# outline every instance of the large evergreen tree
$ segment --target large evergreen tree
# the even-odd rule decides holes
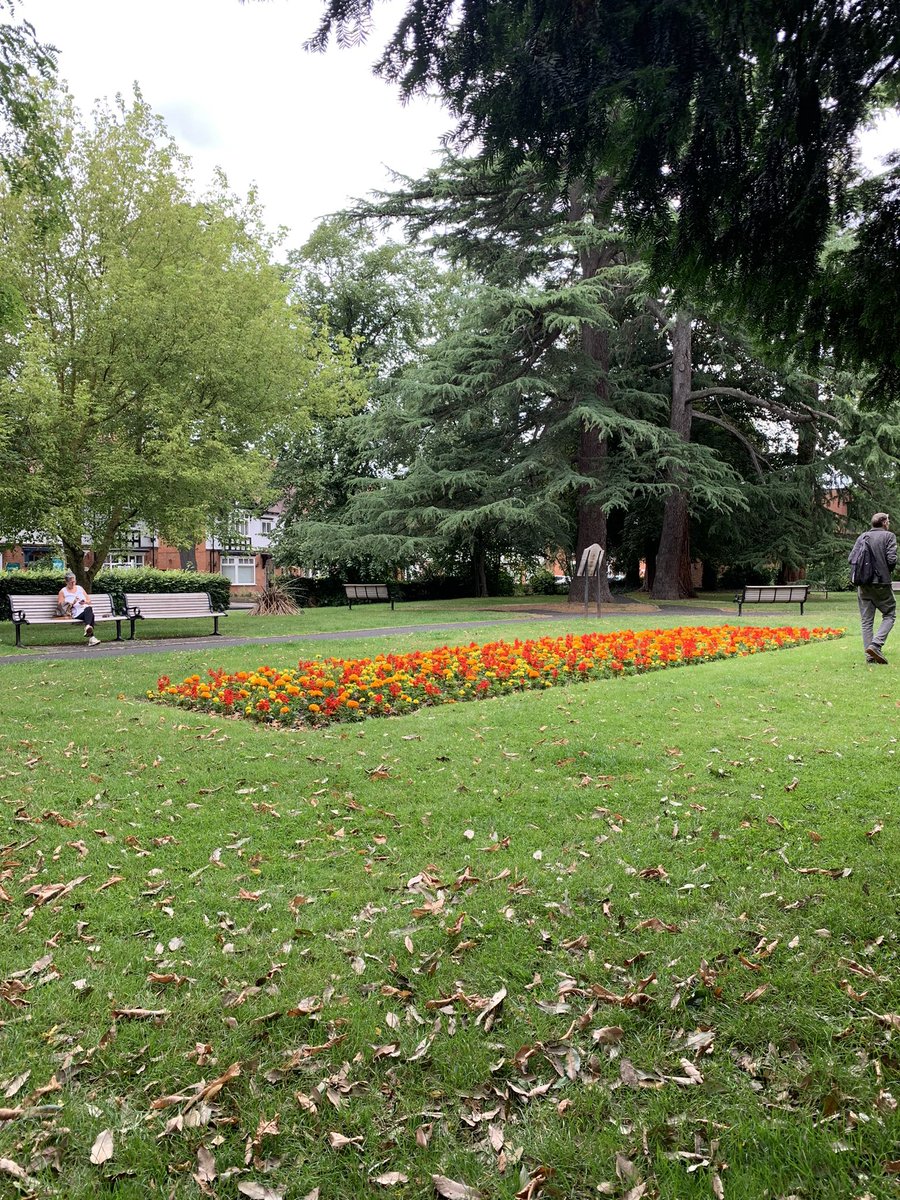
[[[459,141],[481,143],[488,154],[511,169],[527,159],[539,163],[547,188],[560,195],[562,180],[615,178],[616,195],[651,249],[660,280],[692,288],[699,300],[715,296],[771,333],[794,340],[802,318],[812,354],[829,338],[848,362],[875,371],[878,388],[900,387],[900,343],[895,335],[900,286],[897,170],[880,184],[848,198],[856,133],[875,106],[896,105],[900,90],[900,0],[821,0],[772,4],[749,0],[502,0],[411,0],[378,68],[407,94],[436,88],[457,117]],[[345,44],[367,37],[374,0],[323,0],[324,18],[311,46],[322,49],[333,32]],[[833,224],[848,220],[857,231],[852,253],[825,270],[820,254]],[[865,283],[875,278],[882,286],[875,299]]]

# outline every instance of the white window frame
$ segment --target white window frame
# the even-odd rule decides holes
[[[254,586],[256,582],[256,560],[254,556],[233,555],[222,555],[220,563],[220,573],[228,579],[232,586]]]
[[[146,564],[146,555],[142,552],[124,552],[119,551],[109,553],[103,563],[103,569],[142,569]]]
[[[274,531],[276,523],[276,518],[270,517],[262,517],[260,520],[260,532],[261,536],[270,537]]]

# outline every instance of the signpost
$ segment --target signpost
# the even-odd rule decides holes
[[[583,578],[584,613],[587,617],[590,586],[591,579],[595,579],[595,590],[597,616],[601,616],[600,589],[600,571],[604,556],[604,550],[597,542],[586,547],[582,554],[576,573],[577,577]]]

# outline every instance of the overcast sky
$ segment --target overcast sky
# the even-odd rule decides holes
[[[437,163],[440,137],[453,123],[437,102],[421,99],[402,106],[396,87],[375,79],[370,70],[408,0],[383,0],[375,9],[378,25],[368,46],[311,55],[302,48],[324,6],[315,0],[87,0],[20,0],[16,15],[31,20],[40,39],[58,47],[60,72],[82,110],[89,110],[95,98],[130,94],[135,81],[194,163],[196,184],[203,188],[217,165],[223,168],[233,189],[242,194],[255,182],[271,226],[288,226],[287,245],[300,246],[322,216],[345,206],[349,200],[389,186],[388,168],[412,176]],[[900,120],[895,117],[864,139],[864,161],[874,168],[880,155],[900,146]]]
[[[387,168],[415,176],[439,161],[439,139],[453,124],[439,104],[424,98],[403,106],[394,87],[373,77],[371,69],[407,0],[391,0],[378,6],[379,26],[369,46],[314,55],[302,49],[323,7],[317,0],[131,0],[19,0],[17,16],[31,21],[40,40],[57,46],[59,71],[82,110],[89,110],[96,98],[131,93],[134,82],[194,162],[197,184],[206,185],[216,165],[223,168],[233,189],[242,194],[255,182],[271,226],[289,226],[288,245],[301,245],[321,216],[346,206],[347,200],[390,185]]]

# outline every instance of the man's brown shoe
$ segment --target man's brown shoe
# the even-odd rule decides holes
[[[869,660],[876,663],[886,665],[888,661],[879,647],[873,644],[866,648],[866,654]]]

